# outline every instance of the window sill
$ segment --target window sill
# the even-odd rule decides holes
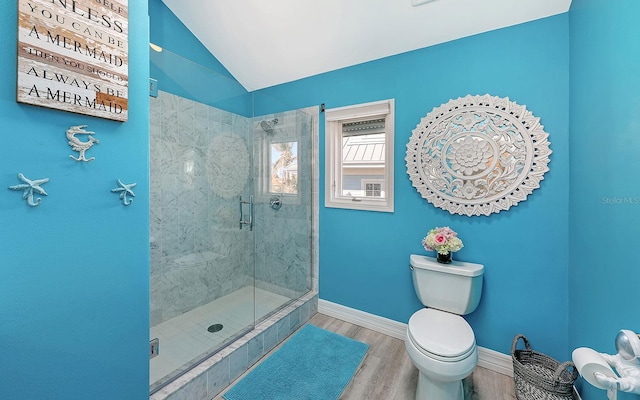
[[[325,199],[325,207],[330,208],[337,208],[359,210],[381,212],[386,212],[393,213],[394,209],[393,204],[386,201],[379,201],[363,198],[356,198],[359,200],[343,199]]]

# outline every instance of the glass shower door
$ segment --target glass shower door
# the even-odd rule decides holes
[[[150,360],[150,390],[155,391],[254,327],[255,321],[255,304],[253,252],[255,232],[247,227],[240,228],[240,202],[253,194],[251,118],[220,104],[242,102],[225,100],[218,89],[215,99],[211,94],[214,89],[233,85],[227,78],[165,50],[161,53],[151,52],[151,76],[158,80],[159,95],[150,98],[150,185],[150,250],[151,322],[150,339],[159,339],[159,354]],[[243,91],[237,88],[230,91],[234,95]]]
[[[312,223],[312,117],[300,109],[254,117],[254,165],[256,225],[255,273],[256,281],[256,322],[261,320],[284,305],[300,297],[311,289]]]

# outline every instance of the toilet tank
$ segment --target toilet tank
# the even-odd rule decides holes
[[[460,315],[468,314],[474,311],[478,305],[482,290],[484,266],[479,264],[457,261],[448,264],[438,263],[435,258],[419,255],[410,255],[410,264],[414,286],[417,295],[426,307],[438,309]]]

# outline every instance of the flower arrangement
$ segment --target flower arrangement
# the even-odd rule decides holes
[[[437,227],[430,230],[426,236],[422,239],[422,243],[425,249],[429,251],[437,251],[438,254],[445,254],[458,251],[464,247],[462,240],[457,237],[457,233],[448,227]]]

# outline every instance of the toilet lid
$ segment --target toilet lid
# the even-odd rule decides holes
[[[408,324],[408,331],[414,343],[420,347],[425,351],[446,358],[452,358],[460,356],[470,352],[475,345],[475,337],[473,331],[469,325],[461,316],[438,310],[426,308],[414,313],[411,317]]]

